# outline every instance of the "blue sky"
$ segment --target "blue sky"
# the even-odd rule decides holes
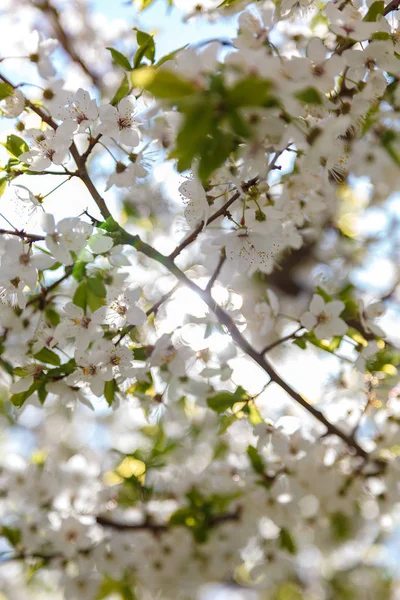
[[[93,0],[92,5],[96,11],[114,18],[119,17],[132,21],[132,25],[140,25],[149,32],[155,30],[159,32],[156,37],[157,48],[159,57],[188,43],[194,43],[212,37],[232,37],[236,31],[235,19],[218,19],[217,23],[207,22],[204,18],[192,20],[188,23],[183,22],[183,13],[176,9],[168,9],[166,0],[158,0],[151,7],[139,14],[131,2],[124,0]]]
[[[156,37],[157,46],[160,56],[187,44],[197,42],[212,37],[233,37],[236,28],[234,19],[218,20],[216,24],[208,22],[204,19],[198,19],[192,20],[188,23],[184,23],[182,13],[176,9],[168,9],[165,0],[159,0],[151,7],[139,14],[129,1],[120,0],[116,2],[108,0],[92,0],[95,10],[107,15],[120,17],[134,21],[138,20],[142,27],[148,31],[156,30],[160,33]]]

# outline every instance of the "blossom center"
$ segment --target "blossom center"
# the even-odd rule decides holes
[[[126,129],[130,128],[132,124],[132,120],[130,117],[126,116],[122,117],[121,115],[118,120],[118,126],[120,131],[124,129]]]
[[[111,309],[121,316],[125,316],[127,311],[127,306],[117,301],[118,302],[114,302],[111,306]]]
[[[24,253],[19,256],[19,261],[21,265],[28,266],[30,263],[31,257],[29,253]]]
[[[97,369],[95,365],[90,365],[82,368],[82,371],[85,376],[94,376],[96,373]]]

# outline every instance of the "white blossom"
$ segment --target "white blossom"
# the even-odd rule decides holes
[[[104,105],[99,107],[100,124],[98,128],[99,133],[115,139],[125,146],[134,147],[138,145],[140,141],[139,121],[135,119],[136,113],[136,99],[132,96],[127,96],[120,101],[117,107],[110,105]]]
[[[46,233],[45,239],[47,248],[57,260],[66,265],[71,264],[74,260],[70,252],[79,253],[85,244],[90,234],[92,227],[87,223],[82,221],[76,217],[68,217],[63,219],[56,224],[53,214],[45,213],[42,218],[41,223],[42,227]]]
[[[309,307],[309,311],[305,312],[301,317],[301,324],[307,329],[314,332],[315,336],[319,339],[326,339],[331,337],[344,335],[347,331],[348,327],[344,320],[340,318],[340,314],[344,311],[345,306],[343,302],[335,300],[327,302],[319,295],[315,293]]]
[[[23,153],[18,157],[21,161],[27,163],[32,171],[44,171],[53,164],[60,165],[68,159],[68,150],[71,144],[73,134],[75,127],[75,123],[66,121],[55,130],[42,131],[38,130],[32,130],[31,133],[33,140],[33,145],[29,151]]]
[[[43,37],[39,31],[33,31],[26,41],[26,45],[28,49],[29,57],[30,61],[37,66],[40,76],[46,79],[50,78],[56,75],[56,71],[50,60],[50,56],[58,46],[58,41],[55,39],[43,39]]]
[[[141,288],[127,289],[113,298],[112,298],[107,306],[105,313],[105,320],[111,328],[119,329],[127,324],[137,326],[144,324],[147,320],[146,313],[136,305],[141,295]]]
[[[15,118],[21,115],[25,107],[25,98],[22,92],[18,89],[13,89],[12,93],[4,98],[0,103],[0,110],[3,115],[8,118]]]
[[[81,133],[94,124],[99,114],[96,100],[90,98],[90,94],[81,88],[80,88],[73,94],[69,94],[62,105],[52,111],[58,119],[65,121],[71,121],[77,124],[77,132]]]

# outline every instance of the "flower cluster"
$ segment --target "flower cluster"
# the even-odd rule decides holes
[[[157,36],[134,28],[136,43],[119,22],[98,23],[81,3],[74,3],[70,14],[50,2],[17,1],[37,23],[50,21],[56,39],[22,33],[17,49],[0,60],[0,115],[9,129],[2,143],[0,193],[4,201],[0,234],[0,422],[6,433],[0,440],[0,594],[7,598],[61,596],[67,600],[200,598],[204,587],[216,598],[215,584],[252,589],[261,598],[390,598],[397,581],[390,548],[398,527],[400,421],[399,348],[399,234],[400,136],[396,120],[400,107],[400,52],[396,2],[227,1],[173,1],[174,10],[184,10],[186,22],[199,17],[214,21],[237,13],[236,36],[188,45],[163,57],[158,55]],[[13,80],[14,53],[24,64],[33,86]],[[55,67],[67,60],[65,82]]]

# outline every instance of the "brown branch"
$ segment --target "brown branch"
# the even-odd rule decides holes
[[[217,266],[216,269],[208,282],[206,287],[206,291],[211,292],[211,290],[220,273],[226,258],[225,252],[221,252],[220,258]]]
[[[99,209],[104,219],[111,217],[111,213],[108,209],[104,200],[95,187],[88,173],[86,166],[86,161],[90,152],[99,138],[97,137],[90,142],[87,150],[81,157],[74,142],[73,141],[70,147],[70,151],[77,166],[77,171],[74,173],[67,171],[65,175],[76,176],[80,178],[87,188]],[[53,129],[56,130],[58,126],[56,122],[44,112],[41,108],[36,106],[25,97],[25,104],[43,120],[46,123]],[[14,89],[16,88],[7,78],[0,74],[0,79],[9,85]]]
[[[152,313],[156,314],[158,310],[165,301],[171,297],[180,285],[179,281],[170,291],[166,293],[150,308],[145,312],[148,318]],[[124,337],[128,334],[134,329],[135,329],[136,325],[130,325],[123,329],[118,339],[115,343],[115,345],[118,345]]]
[[[266,346],[261,350],[260,354],[263,355],[279,345],[284,342],[292,339],[296,337],[296,334],[304,327],[300,326],[293,332],[281,338]]]
[[[189,245],[195,241],[199,234],[203,231],[204,227],[209,225],[221,216],[225,216],[228,209],[241,195],[241,192],[237,191],[229,200],[204,223],[204,221],[201,222],[194,231],[181,242],[169,256],[169,258],[173,260]],[[259,178],[255,176],[254,178],[245,183],[243,183],[242,188],[243,191],[248,191],[252,186],[256,184]]]
[[[144,523],[134,524],[125,523],[118,521],[114,521],[106,517],[96,516],[96,521],[99,525],[120,531],[139,531],[146,530],[151,531],[155,533],[160,533],[168,531],[169,529],[168,525],[164,524],[159,524],[148,521],[142,522]]]
[[[343,431],[327,420],[323,413],[310,404],[306,400],[278,375],[272,366],[262,354],[258,353],[240,333],[230,316],[214,301],[209,290],[203,290],[187,277],[174,263],[174,258],[179,255],[181,251],[194,241],[202,230],[205,223],[201,223],[174,251],[168,258],[141,240],[138,235],[131,235],[120,227],[121,242],[133,246],[140,252],[163,265],[181,282],[198,294],[209,307],[240,348],[247,354],[269,375],[270,379],[276,383],[283,389],[299,404],[327,428],[327,434],[335,435],[339,437],[361,457],[367,459],[369,454],[363,449]],[[71,150],[78,168],[77,174],[85,184],[105,220],[109,218],[111,214],[104,201],[94,185],[87,171],[85,163],[72,143]],[[207,220],[206,225],[211,223],[226,213],[228,207],[240,197],[241,192],[236,192],[221,209],[217,211]],[[27,105],[47,123],[53,128],[57,129],[57,124],[40,109],[27,101]],[[242,190],[246,191],[258,182],[258,176],[242,185]],[[12,85],[7,79],[0,75],[1,79],[10,85]]]
[[[42,241],[45,239],[44,236],[28,233],[27,233],[23,230],[14,230],[0,229],[0,234],[5,235],[12,235],[18,237],[23,240],[25,240],[28,242]]]
[[[106,220],[112,216],[104,200],[97,190],[90,177],[86,167],[85,161],[83,161],[81,156],[78,155],[77,165],[78,167],[77,175],[82,181],[85,185],[92,197],[100,211],[103,218]]]
[[[271,363],[252,347],[250,343],[244,338],[229,315],[213,299],[209,291],[204,290],[191,280],[178,268],[170,257],[165,256],[149,245],[141,240],[139,236],[135,236],[128,233],[121,228],[121,233],[123,237],[122,243],[128,244],[134,247],[140,252],[163,265],[183,283],[197,294],[209,307],[239,347],[249,356],[269,375],[270,379],[278,385],[294,400],[304,408],[326,427],[326,435],[335,435],[341,439],[363,459],[368,459],[368,453],[354,440],[350,436],[328,420],[321,411],[317,409],[295,390],[276,372]]]
[[[73,265],[65,266],[65,271],[64,275],[57,280],[53,282],[53,283],[46,287],[42,287],[40,293],[34,296],[27,302],[27,306],[34,304],[37,301],[39,301],[39,307],[42,303],[44,308],[45,301],[48,294],[58,287],[62,282],[69,278],[73,269]]]
[[[203,228],[199,226],[187,239],[183,241],[170,256],[165,256],[148,244],[142,241],[139,236],[130,234],[119,226],[119,231],[121,238],[120,243],[130,245],[140,252],[161,264],[181,282],[191,289],[206,303],[240,348],[247,354],[269,375],[270,379],[278,385],[294,400],[304,408],[327,428],[326,435],[335,435],[341,439],[361,457],[365,460],[369,459],[369,454],[354,440],[347,434],[328,420],[323,413],[310,404],[284,380],[279,375],[268,360],[255,350],[239,331],[231,318],[213,299],[210,292],[199,287],[192,281],[178,268],[173,259],[177,250],[181,250],[192,242]],[[83,165],[81,175],[86,173],[86,184],[102,214],[105,219],[111,216],[104,202],[87,174],[85,165]],[[244,184],[247,189],[256,183],[259,178],[255,178]],[[218,210],[207,222],[211,222],[223,214]],[[230,202],[234,201],[240,196],[239,192],[231,197]]]
[[[95,521],[101,526],[120,531],[139,531],[146,530],[157,534],[169,531],[172,527],[185,526],[184,524],[173,524],[175,525],[153,523],[149,518],[142,523],[131,524],[112,520],[106,517],[98,516]],[[210,528],[215,527],[222,523],[230,521],[236,521],[240,520],[241,512],[240,506],[234,512],[211,516],[205,519],[205,525]]]
[[[45,0],[33,5],[48,16],[55,33],[56,37],[64,50],[73,62],[79,65],[84,72],[91,80],[95,86],[101,88],[102,81],[100,76],[95,73],[86,63],[83,59],[77,52],[74,46],[74,41],[66,32],[61,24],[59,11],[47,0]]]
[[[38,115],[42,121],[49,125],[52,129],[56,130],[58,126],[57,123],[40,108],[33,103],[25,96],[25,105]],[[70,145],[70,151],[77,165],[79,164],[80,155],[78,151],[74,142]],[[0,80],[6,83],[14,89],[18,88],[8,80],[4,75],[0,74]],[[66,172],[66,175],[71,174],[73,173]]]
[[[393,0],[385,7],[383,15],[386,16],[392,12],[396,11],[400,9],[400,0]],[[340,55],[345,51],[352,48],[357,42],[351,41],[347,41],[346,43],[341,46],[336,50],[335,50],[333,54]]]
[[[81,161],[85,163],[87,159],[91,153],[95,145],[98,143],[102,136],[102,134],[98,134],[95,138],[90,138],[88,147],[85,151],[81,156]]]

